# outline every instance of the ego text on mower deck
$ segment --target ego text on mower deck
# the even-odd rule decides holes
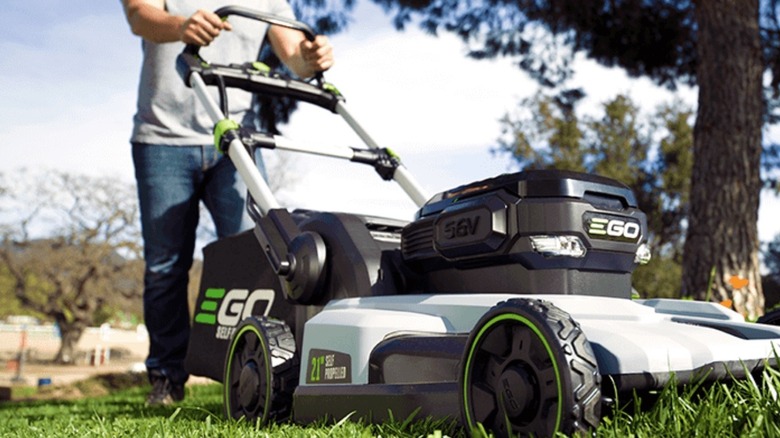
[[[528,171],[477,181],[427,198],[395,154],[378,146],[346,109],[343,97],[320,77],[314,84],[271,73],[257,63],[214,65],[199,57],[196,47],[188,47],[179,59],[179,71],[212,115],[217,146],[230,157],[249,190],[248,210],[256,223],[254,230],[218,241],[204,248],[205,266],[193,321],[187,364],[189,371],[223,382],[225,414],[258,422],[291,417],[300,422],[352,415],[375,421],[412,415],[454,419],[471,429],[480,424],[500,436],[569,434],[598,427],[602,404],[619,392],[657,389],[672,381],[742,377],[766,366],[780,340],[780,327],[745,322],[740,315],[715,303],[674,300],[632,300],[631,274],[636,266],[649,260],[646,219],[629,189],[619,182],[593,175],[556,171]],[[373,166],[382,178],[398,182],[420,209],[410,222],[335,212],[289,211],[280,207],[250,157],[250,150],[258,147],[298,151],[340,158]],[[342,116],[368,147],[323,149],[244,129],[223,116],[228,111],[211,97],[208,86],[241,88],[252,92],[294,97]],[[298,29],[313,38],[307,25],[236,7],[218,9],[219,16],[235,15]]]

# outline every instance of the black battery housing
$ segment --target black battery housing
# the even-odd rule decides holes
[[[417,212],[416,219],[402,230],[402,253],[405,264],[417,275],[408,292],[448,293],[497,293],[597,295],[627,298],[631,297],[631,274],[636,266],[637,249],[646,241],[646,217],[638,208],[633,192],[624,184],[596,175],[556,170],[534,170],[500,176],[462,186],[436,195]],[[537,250],[532,242],[531,236],[573,236],[578,238],[586,253],[581,257],[555,255]]]

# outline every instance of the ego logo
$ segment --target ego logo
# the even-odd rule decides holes
[[[194,322],[209,325],[218,325],[216,337],[222,339],[228,339],[240,321],[250,316],[261,314],[267,316],[271,310],[275,296],[273,289],[256,289],[250,293],[248,289],[233,289],[229,291],[219,288],[210,288],[205,291],[205,296],[194,318]],[[265,303],[262,313],[256,307]]]
[[[633,242],[637,242],[641,236],[641,225],[637,221],[626,218],[600,217],[592,216],[585,218],[586,229],[588,234],[597,238],[604,238],[613,240],[617,240]]]

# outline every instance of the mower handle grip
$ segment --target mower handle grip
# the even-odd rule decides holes
[[[214,11],[214,13],[223,19],[231,15],[236,15],[264,22],[270,24],[288,28],[302,32],[308,41],[314,41],[316,35],[312,28],[305,23],[274,15],[265,13],[239,6],[224,6]],[[185,53],[197,56],[199,52],[200,46],[193,44],[187,44],[184,50]]]

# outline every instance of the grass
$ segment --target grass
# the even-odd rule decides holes
[[[222,412],[221,384],[188,386],[186,400],[176,406],[148,407],[143,404],[148,390],[147,385],[118,391],[109,395],[81,398],[69,401],[47,400],[31,400],[0,404],[0,437],[77,437],[81,438],[98,437],[237,437],[308,437],[314,438],[325,437],[424,437],[440,435],[463,436],[452,423],[431,420],[415,422],[402,420],[380,425],[366,425],[344,419],[334,424],[317,424],[304,426],[287,423],[270,425],[262,427],[253,424],[224,420]]]
[[[643,405],[643,401],[635,397],[631,408],[618,409],[612,416],[603,419],[596,435],[602,437],[648,436],[653,437],[690,437],[694,436],[711,437],[780,437],[780,402],[777,397],[780,386],[780,371],[767,367],[757,379],[750,377],[746,379],[714,384],[694,384],[681,387],[669,385],[657,394],[657,400],[650,406]]]
[[[29,437],[310,437],[419,437],[466,436],[465,432],[453,424],[434,420],[413,421],[406,419],[378,425],[366,425],[346,418],[334,424],[323,423],[305,426],[286,423],[263,426],[224,420],[222,414],[221,385],[213,384],[188,387],[187,399],[174,407],[146,407],[143,403],[148,387],[142,386],[119,390],[107,395],[69,400],[33,400],[0,404],[0,436]],[[767,368],[759,378],[716,384],[679,386],[671,385],[648,398],[635,396],[621,408],[605,417],[594,436],[601,437],[780,437],[780,402],[777,397],[780,386],[780,372]]]

